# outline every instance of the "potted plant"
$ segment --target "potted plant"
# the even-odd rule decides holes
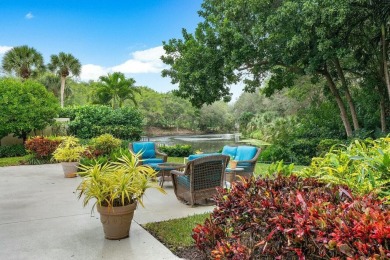
[[[133,216],[138,202],[143,206],[142,198],[145,192],[149,188],[155,188],[164,193],[166,192],[155,182],[151,180],[156,177],[156,172],[150,167],[146,165],[139,165],[139,159],[134,154],[128,154],[120,156],[116,162],[96,163],[90,166],[81,165],[80,168],[82,170],[81,175],[84,176],[77,190],[79,199],[84,195],[83,206],[86,206],[90,200],[95,200],[92,209],[96,206],[99,213],[106,239],[119,239],[128,237]]]
[[[85,147],[81,146],[78,138],[72,136],[68,136],[63,139],[61,143],[53,153],[53,157],[56,161],[61,162],[62,167],[66,178],[76,177],[79,163],[80,159],[85,151]]]
[[[229,166],[231,169],[235,169],[237,166],[238,161],[233,159],[235,158],[232,156],[230,156],[230,161]]]

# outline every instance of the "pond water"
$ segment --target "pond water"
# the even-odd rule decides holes
[[[204,135],[196,135],[174,136],[152,137],[148,139],[159,144],[168,145],[174,145],[179,144],[184,145],[190,145],[193,147],[194,151],[199,149],[204,152],[217,152],[221,150],[224,145],[234,145],[239,139],[239,134],[208,134]]]

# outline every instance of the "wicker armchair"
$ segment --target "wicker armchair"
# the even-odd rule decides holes
[[[141,155],[141,164],[146,165],[148,165],[155,169],[156,168],[158,164],[167,162],[167,155],[164,153],[158,151],[157,148],[156,144],[153,142],[132,142],[134,143],[129,143],[129,151],[134,154],[136,154],[140,153]]]
[[[230,156],[220,155],[213,155],[200,158],[189,161],[186,165],[185,171],[181,172],[176,170],[171,171],[173,185],[176,196],[181,202],[194,206],[194,204],[209,204],[211,197],[217,193],[216,187],[223,187],[225,169],[230,159]]]

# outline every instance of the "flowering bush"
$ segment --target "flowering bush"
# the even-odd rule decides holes
[[[205,252],[214,259],[353,259],[388,259],[390,255],[390,214],[388,206],[371,195],[359,196],[352,195],[349,189],[343,186],[331,186],[323,184],[312,178],[302,179],[295,176],[286,177],[278,176],[274,179],[243,180],[233,184],[231,190],[220,188],[216,199],[216,207],[204,224],[196,226],[193,230],[193,237],[198,248]]]
[[[34,156],[34,158],[41,160],[50,160],[54,151],[55,151],[61,142],[61,138],[53,137],[49,137],[37,136],[27,140],[25,144],[25,148]]]

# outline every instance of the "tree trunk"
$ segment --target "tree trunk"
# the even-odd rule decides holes
[[[326,79],[327,81],[328,86],[331,92],[335,98],[340,111],[340,115],[345,128],[346,133],[348,137],[352,137],[352,129],[350,124],[345,106],[342,100],[339,92],[329,72],[325,66],[325,69],[321,72]]]
[[[386,120],[386,113],[385,102],[383,96],[380,96],[380,113],[381,125],[381,129],[382,133],[385,133],[387,131]]]
[[[61,88],[60,90],[61,94],[60,92],[61,96],[61,108],[65,107],[64,106],[64,98],[65,82],[66,78],[62,76],[61,77]]]
[[[338,73],[341,79],[342,85],[342,87],[345,92],[345,94],[349,108],[350,110],[355,131],[360,129],[357,116],[356,109],[353,102],[352,97],[350,93],[346,79],[344,73],[342,69],[338,58],[336,58],[335,61],[335,65]]]
[[[381,32],[382,50],[382,54],[383,66],[385,78],[386,85],[389,98],[390,101],[390,81],[389,74],[387,66],[387,45],[385,31],[385,26],[383,23],[381,26]]]

